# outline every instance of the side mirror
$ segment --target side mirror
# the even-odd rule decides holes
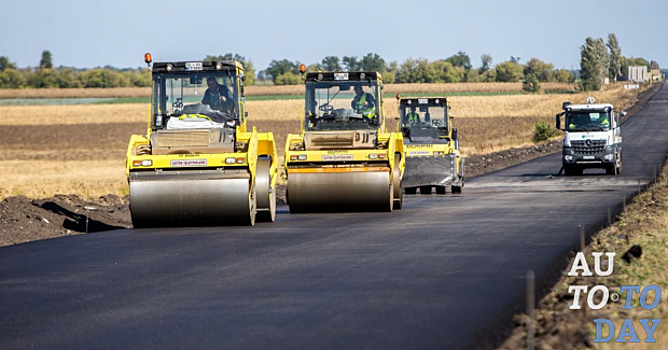
[[[561,116],[562,116],[566,113],[564,112],[557,114],[555,118],[556,119],[555,128],[558,130],[564,130],[562,129],[561,128],[561,123],[560,125]]]

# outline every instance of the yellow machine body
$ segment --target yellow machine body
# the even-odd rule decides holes
[[[273,133],[260,133],[254,128],[250,131],[246,130],[247,115],[243,95],[243,67],[236,61],[196,61],[192,62],[157,62],[153,64],[153,95],[147,135],[132,135],[127,150],[126,173],[130,189],[130,207],[133,225],[137,227],[184,225],[253,225],[256,219],[272,222],[275,218],[275,188],[278,176],[277,157]],[[219,86],[215,100],[202,100],[203,81],[213,84],[212,78]]]
[[[300,135],[292,134],[288,135],[285,148],[285,166],[288,182],[287,195],[291,213],[322,212],[390,211],[401,208],[403,199],[402,182],[404,168],[403,141],[400,133],[388,132],[385,127],[385,118],[382,103],[382,80],[380,74],[373,72],[319,72],[306,74],[306,105],[303,113],[304,119]]]

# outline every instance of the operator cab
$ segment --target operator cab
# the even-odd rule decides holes
[[[320,72],[316,73],[307,73],[305,77],[306,97],[304,128],[307,131],[326,131],[370,129],[378,129],[383,123],[383,117],[380,111],[382,98],[380,88],[382,84],[380,77],[376,72]]]
[[[402,99],[398,96],[400,100],[399,115],[401,126],[401,130],[406,142],[413,143],[449,143],[449,138],[448,130],[449,124],[448,120],[449,112],[449,107],[446,98],[406,98]]]
[[[235,61],[197,61],[193,62],[157,62],[153,64],[152,71],[153,86],[151,111],[152,117],[152,130],[173,129],[190,129],[233,128],[242,123],[244,116],[243,100],[239,100],[239,95],[243,96],[243,71],[240,64]]]

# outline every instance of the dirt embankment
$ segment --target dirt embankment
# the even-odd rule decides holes
[[[108,195],[86,201],[84,197],[79,195],[60,195],[45,199],[32,199],[21,196],[9,197],[0,202],[0,246],[4,246],[41,239],[99,231],[132,227],[130,217],[128,197],[120,197],[113,195]],[[487,154],[473,155],[466,158],[466,177],[472,177],[495,171],[561,150],[562,144],[561,140],[549,140],[532,146],[515,148]],[[661,85],[657,84],[639,95],[637,103],[628,112],[627,119],[641,109],[651,96]],[[285,186],[278,186],[278,205],[285,205]]]

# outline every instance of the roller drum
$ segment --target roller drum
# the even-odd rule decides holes
[[[130,180],[130,209],[134,227],[178,226],[186,225],[199,226],[236,225],[253,225],[255,216],[255,194],[250,188],[250,174],[231,176],[207,176],[203,178],[196,176],[184,176],[136,178]]]
[[[355,212],[392,211],[393,205],[393,189],[388,171],[368,171],[364,172],[308,172],[290,173],[288,181],[288,202],[291,213],[318,212]]]

